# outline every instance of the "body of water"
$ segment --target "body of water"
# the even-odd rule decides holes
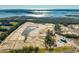
[[[0,18],[4,18],[4,17],[11,17],[11,16],[27,16],[27,17],[38,17],[39,18],[39,17],[67,17],[67,16],[70,16],[70,17],[75,17],[75,14],[76,16],[79,16],[79,10],[69,10],[69,9],[68,10],[65,10],[65,9],[64,10],[62,9],[62,10],[59,9],[59,10],[19,10],[18,8],[17,10],[15,9],[15,10],[13,10],[11,9],[11,10],[7,10],[7,11],[6,10],[0,10]],[[71,15],[71,16],[70,15]],[[74,16],[73,16],[74,15]]]

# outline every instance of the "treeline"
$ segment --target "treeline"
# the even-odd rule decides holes
[[[70,38],[79,39],[79,36],[72,34],[61,34],[64,36],[68,38]]]
[[[66,17],[61,17],[63,18],[59,17],[55,18],[56,17],[48,18],[50,17],[46,18],[35,18],[35,20],[29,20],[30,22],[41,23],[48,23],[61,24],[66,24],[64,25],[71,24],[79,24],[79,19]]]
[[[39,47],[33,47],[31,46],[27,47],[28,46],[24,47],[21,49],[16,49],[8,51],[11,53],[38,53],[39,51]]]

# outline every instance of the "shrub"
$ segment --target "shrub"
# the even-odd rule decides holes
[[[54,43],[54,38],[53,40],[51,36],[53,35],[49,34],[52,32],[49,30],[47,32],[47,35],[45,39],[45,44],[49,46],[50,48]]]
[[[49,52],[53,52],[54,50],[54,48],[49,48]]]
[[[35,50],[35,53],[39,52],[39,47],[35,47],[34,52]]]

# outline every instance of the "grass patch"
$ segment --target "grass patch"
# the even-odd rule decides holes
[[[41,53],[44,53],[48,50],[44,48],[40,48],[42,49],[39,49],[40,54]]]
[[[17,22],[10,22],[10,25],[11,23],[14,27],[15,26],[19,23]]]
[[[11,53],[54,53],[52,52],[57,53],[64,53],[65,52],[66,53],[75,52],[75,49],[72,47],[65,46],[63,47],[51,48],[47,49],[45,48],[41,48],[41,49],[37,47],[34,47],[36,48],[29,46],[31,47],[25,47],[21,49],[15,49],[8,51]]]
[[[73,52],[74,48],[73,47],[63,46],[65,47],[60,47],[54,48],[54,52],[58,52],[56,53],[63,52]]]

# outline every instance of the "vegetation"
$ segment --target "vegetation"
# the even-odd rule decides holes
[[[38,53],[39,51],[39,47],[35,47],[35,53]]]
[[[21,49],[10,50],[9,52],[16,53],[35,53],[39,52],[39,47],[35,47],[35,48],[31,46],[27,47],[28,46],[24,47]]]
[[[55,24],[55,33],[60,34],[61,32],[60,25],[59,24]]]
[[[0,32],[4,32],[0,34],[0,42],[1,42],[12,32],[22,24],[28,20],[25,20],[25,19],[18,16],[19,17],[10,17],[4,18],[0,18]]]
[[[10,22],[10,25],[11,23],[14,27],[15,26],[19,23],[15,22]]]
[[[67,25],[70,24],[79,24],[79,20],[77,19],[64,17],[62,18],[59,17],[57,18],[52,17],[54,18],[36,18],[32,17],[20,16],[14,16],[16,17],[12,17],[0,18],[0,27],[0,31],[5,32],[7,35],[5,37],[8,35],[22,24],[27,21],[28,21],[36,23],[44,23],[42,24],[47,23],[51,23],[60,24],[58,23]],[[2,26],[6,26],[4,27],[8,26],[12,26],[11,27],[9,30],[6,28],[1,27]],[[26,20],[28,19],[36,19],[34,20]],[[59,28],[58,24],[56,29],[59,29],[58,26]],[[0,37],[2,36],[1,34]],[[1,40],[3,40],[2,38]],[[49,20],[48,21],[48,19],[49,19]],[[60,21],[61,20],[63,21]],[[49,43],[49,45],[50,45],[50,44]]]
[[[54,48],[49,48],[49,51],[50,53],[54,51]]]
[[[17,49],[11,50],[8,52],[19,53],[35,53],[42,52],[40,53],[45,52],[62,52],[67,51],[65,52],[73,50],[71,47],[63,47],[55,48],[51,48],[52,45],[53,47],[55,40],[54,42],[54,38],[53,40],[51,36],[52,36],[52,34],[50,30],[47,31],[47,37],[46,35],[45,42],[46,48],[43,48],[39,49],[39,47],[35,47],[35,48],[31,46],[29,47],[24,47],[21,49]],[[12,32],[22,24],[27,21],[28,18],[23,16],[21,17],[15,16],[17,17],[10,17],[4,18],[0,18],[0,24],[1,22],[0,26],[11,26],[11,29],[8,30],[5,28],[0,27],[0,31],[3,31],[5,33],[1,33],[0,36],[0,43]],[[55,23],[56,25],[55,29],[59,34],[60,30],[59,32],[60,28],[58,24],[62,24],[66,25],[71,24],[79,24],[79,19],[68,18],[62,17],[64,18],[43,18],[45,19],[41,18],[30,18],[32,19],[36,19],[34,20],[28,20],[28,21],[36,23],[44,23],[42,24],[47,23]],[[79,38],[78,36],[72,35],[62,35],[65,36],[69,38]],[[27,38],[26,36],[25,41]]]
[[[53,52],[54,49],[50,47],[53,46],[55,45],[54,41],[55,43],[55,39],[52,38],[52,34],[53,35],[51,31],[49,30],[47,31],[47,35],[45,39],[45,45],[48,52]]]
[[[47,32],[47,35],[45,39],[45,44],[47,48],[50,47],[51,49],[51,47],[54,43],[54,39],[52,39],[51,35],[51,31],[49,29]]]
[[[67,52],[65,53],[71,52],[75,52],[75,48],[74,47],[62,46],[64,47],[60,47],[54,48],[54,52],[58,52],[56,53],[63,52]]]
[[[49,51],[45,48],[41,48],[40,50],[39,48],[39,53],[46,53],[44,52]]]
[[[5,33],[1,33],[0,36],[0,43],[6,38],[7,34]]]
[[[50,17],[46,18],[33,18],[33,17],[30,19],[36,19],[34,20],[29,20],[30,22],[41,23],[48,23],[61,24],[67,25],[70,24],[79,24],[79,19],[72,18],[68,17],[54,17],[50,18],[52,17],[48,18]]]
[[[39,50],[39,47],[35,47],[35,48],[31,46],[27,47],[28,46],[24,47],[21,49],[19,49],[9,50],[10,53],[48,53],[49,52],[50,53],[55,52],[56,53],[60,53],[64,52],[66,53],[70,53],[73,52],[71,53],[76,52],[74,47],[70,47],[66,46],[53,48],[49,48],[49,50],[48,50],[45,48],[40,48]]]
[[[79,39],[79,36],[72,34],[63,34],[65,35],[61,34],[64,36],[68,38],[70,38]]]

